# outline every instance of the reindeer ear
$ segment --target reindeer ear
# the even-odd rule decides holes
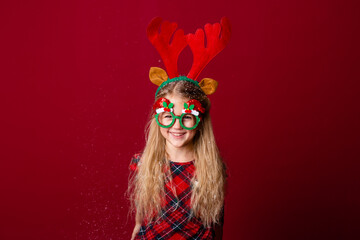
[[[168,79],[168,76],[165,70],[162,69],[157,67],[151,67],[149,73],[149,77],[151,82],[158,86],[159,86]]]
[[[218,82],[213,79],[209,78],[203,78],[199,84],[199,85],[206,95],[210,95],[214,93],[216,91],[218,84]]]

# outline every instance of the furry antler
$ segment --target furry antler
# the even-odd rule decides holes
[[[162,18],[158,17],[152,20],[147,29],[147,36],[150,41],[158,51],[163,61],[166,68],[168,74],[170,78],[178,77],[179,75],[177,66],[178,56],[187,45],[186,38],[182,29],[175,31],[177,27],[177,23],[171,23],[167,21],[162,22]],[[173,34],[172,43],[169,42]]]
[[[230,21],[225,16],[221,20],[221,26],[219,23],[211,24],[206,24],[204,28],[205,30],[207,42],[206,47],[205,46],[204,33],[203,29],[199,29],[193,34],[187,34],[187,41],[192,51],[193,55],[193,64],[189,73],[187,77],[191,79],[196,80],[200,73],[209,62],[213,58],[220,52],[224,49],[230,39],[231,31]]]

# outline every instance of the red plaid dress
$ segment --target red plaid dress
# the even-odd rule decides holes
[[[166,240],[169,239],[178,240],[213,239],[215,232],[213,228],[205,228],[200,220],[194,217],[190,217],[191,209],[190,205],[191,191],[191,180],[194,174],[195,167],[193,161],[185,163],[170,162],[170,166],[173,180],[172,184],[174,185],[178,198],[175,197],[171,190],[169,181],[165,186],[166,204],[157,220],[149,224],[143,223],[135,239],[139,240],[156,239]],[[137,154],[131,159],[130,169],[136,171],[141,155]]]

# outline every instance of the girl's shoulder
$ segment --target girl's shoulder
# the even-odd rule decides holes
[[[137,153],[133,155],[131,159],[129,167],[131,171],[136,171],[139,165],[140,165],[140,161],[142,153]]]

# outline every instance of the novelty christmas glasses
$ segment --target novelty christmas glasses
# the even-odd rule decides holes
[[[205,109],[202,107],[200,102],[194,99],[184,103],[184,108],[180,116],[176,116],[173,111],[174,104],[169,101],[169,100],[165,98],[161,98],[156,101],[153,107],[156,113],[155,117],[156,121],[159,126],[164,128],[168,128],[172,127],[177,119],[179,120],[180,124],[183,129],[190,130],[195,129],[198,125],[201,119],[200,113],[204,113]]]

